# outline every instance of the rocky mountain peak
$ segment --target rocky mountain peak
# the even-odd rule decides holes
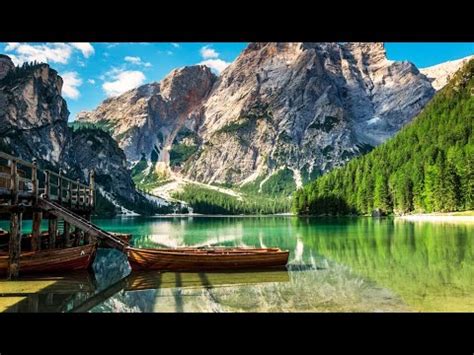
[[[425,68],[420,69],[420,72],[428,77],[431,82],[433,87],[437,90],[441,89],[447,84],[449,80],[453,75],[457,71],[470,60],[474,59],[474,55],[455,60],[446,62],[440,64]]]
[[[383,42],[347,42],[340,45],[355,53],[361,53],[373,55],[386,55],[386,52],[385,47]]]
[[[13,62],[10,57],[6,55],[0,54],[0,80],[4,78],[11,70],[15,68],[15,66]]]
[[[394,62],[387,60],[384,43],[253,43],[222,74],[204,105],[203,122],[199,129],[203,144],[197,159],[191,160],[186,171],[189,177],[199,181],[238,184],[261,180],[283,169],[291,170],[297,184],[304,180],[343,163],[353,156],[382,142],[397,131],[417,114],[434,93],[429,81],[409,62]]]
[[[62,78],[46,64],[26,63],[15,68],[7,56],[2,56],[3,68],[7,68],[6,74],[0,81],[0,129],[3,133],[3,143],[8,145],[17,140],[17,154],[27,157],[34,151],[39,159],[55,164],[59,161],[68,136],[67,123],[69,113],[65,100],[60,96],[63,83]],[[19,136],[24,137],[19,140]]]
[[[179,130],[185,125],[192,126],[198,116],[201,105],[211,90],[217,78],[207,66],[197,65],[184,67],[174,70],[159,83],[146,84],[116,97],[105,100],[96,110],[89,112],[81,112],[77,117],[78,122],[89,122],[107,127],[131,161],[139,161],[143,154],[150,160],[165,162],[169,162],[169,148]]]
[[[157,167],[177,166],[187,178],[208,183],[243,184],[261,184],[274,174],[290,175],[297,185],[347,161],[351,158],[374,147],[389,138],[414,117],[434,94],[434,90],[428,78],[409,62],[388,61],[383,43],[251,43],[216,79],[207,68],[196,66],[175,70],[160,82],[148,99],[132,104],[125,94],[104,103],[86,116],[88,121],[97,122],[105,118],[114,128],[112,132],[130,161],[137,161],[145,154],[147,174]]]
[[[121,203],[140,204],[150,207],[141,195],[135,191],[124,153],[107,133],[96,129],[82,128],[74,132],[67,125],[69,113],[66,102],[61,95],[63,81],[56,71],[44,63],[28,63],[15,67],[8,56],[0,55],[0,85],[0,150],[30,161],[35,157],[42,168],[62,169],[71,177],[87,181],[90,169],[95,170],[97,185]]]
[[[160,84],[161,91],[160,94],[168,99],[174,99],[178,97],[181,97],[183,92],[197,90],[202,90],[202,88],[209,88],[211,83],[215,82],[216,77],[206,65],[195,65],[193,66],[187,66],[180,68],[174,70],[163,79]],[[201,96],[205,94],[201,92]]]

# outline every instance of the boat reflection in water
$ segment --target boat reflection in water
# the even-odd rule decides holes
[[[16,281],[0,281],[0,312],[66,312],[81,304],[87,299],[95,294],[97,287],[97,283],[93,273],[85,271],[78,271],[69,273],[65,275],[42,275],[26,276]]]
[[[199,273],[179,272],[160,272],[152,270],[148,271],[135,271],[125,278],[117,282],[88,299],[80,305],[70,311],[75,312],[81,312],[94,311],[94,307],[98,307],[95,311],[107,310],[110,311],[140,311],[151,312],[156,311],[156,296],[166,290],[178,291],[178,293],[188,290],[199,290],[216,288],[279,282],[289,282],[290,279],[286,268],[261,271],[257,270],[241,272],[203,272]],[[134,299],[135,306],[127,307],[121,304],[120,298]],[[176,311],[183,311],[183,309],[178,306]],[[112,309],[106,309],[109,305]],[[178,299],[177,304],[181,303]]]
[[[32,278],[23,278],[19,281],[0,281],[0,311],[7,312],[88,312],[108,301],[117,306],[115,298],[145,296],[140,308],[131,308],[135,311],[154,311],[148,305],[152,305],[156,302],[147,300],[146,293],[151,292],[155,294],[167,289],[202,289],[281,282],[286,282],[290,281],[287,268],[266,270],[254,270],[242,272],[216,272],[188,273],[148,271],[134,271],[127,276],[111,283],[104,287],[104,281],[98,282],[93,272],[79,272],[61,276],[36,275]],[[124,311],[128,310],[117,307],[113,311]]]

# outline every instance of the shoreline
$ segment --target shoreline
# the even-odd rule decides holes
[[[437,213],[421,214],[417,214],[398,216],[394,218],[413,222],[433,222],[444,223],[448,222],[455,223],[474,223],[474,214],[469,213],[463,216],[463,212],[452,212],[450,213]]]
[[[335,216],[315,215],[301,216],[291,213],[263,214],[262,215],[254,214],[243,215],[207,214],[192,213],[186,214],[158,214],[149,216],[133,215],[124,214],[111,217],[99,216],[93,216],[98,219],[146,217],[149,218],[181,218],[204,217],[216,217],[220,218],[224,217],[237,218],[274,217],[289,217],[312,218],[392,218],[396,220],[417,221],[444,222],[469,222],[474,223],[474,211],[466,211],[464,212],[457,212],[418,214],[413,214],[393,216],[374,217],[367,215],[353,215]]]

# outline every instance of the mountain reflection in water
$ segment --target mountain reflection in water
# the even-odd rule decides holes
[[[279,247],[291,251],[287,270],[222,273],[187,273],[155,272],[131,273],[125,256],[116,250],[99,249],[94,266],[94,274],[80,277],[71,275],[34,281],[22,280],[14,287],[6,282],[0,282],[0,310],[11,312],[22,311],[95,312],[271,312],[341,311],[345,312],[426,311],[474,311],[474,226],[461,224],[440,224],[400,221],[389,218],[342,218],[237,217],[189,218],[126,218],[95,221],[102,227],[115,232],[134,234],[134,245],[141,247],[222,246]]]

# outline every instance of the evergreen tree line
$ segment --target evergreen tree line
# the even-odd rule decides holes
[[[474,209],[474,140],[473,136],[474,116],[474,59],[467,63],[431,101],[417,117],[394,137],[366,155],[353,160],[343,167],[331,171],[295,192],[293,202],[293,211],[302,215],[339,214],[395,214],[441,212],[468,210]]]
[[[227,215],[250,214],[267,214],[284,213],[289,211],[291,206],[290,199],[284,196],[278,197],[256,196],[248,197],[244,195],[242,199],[223,193],[193,185],[186,185],[182,192],[176,192],[173,197],[187,202],[193,209],[194,213],[207,214],[223,214]]]
[[[40,63],[36,61],[31,62],[25,62],[9,71],[7,75],[0,81],[0,83],[6,85],[10,85],[14,84],[18,80],[22,80],[26,78],[28,74],[32,73],[35,70],[41,67],[45,63]]]

